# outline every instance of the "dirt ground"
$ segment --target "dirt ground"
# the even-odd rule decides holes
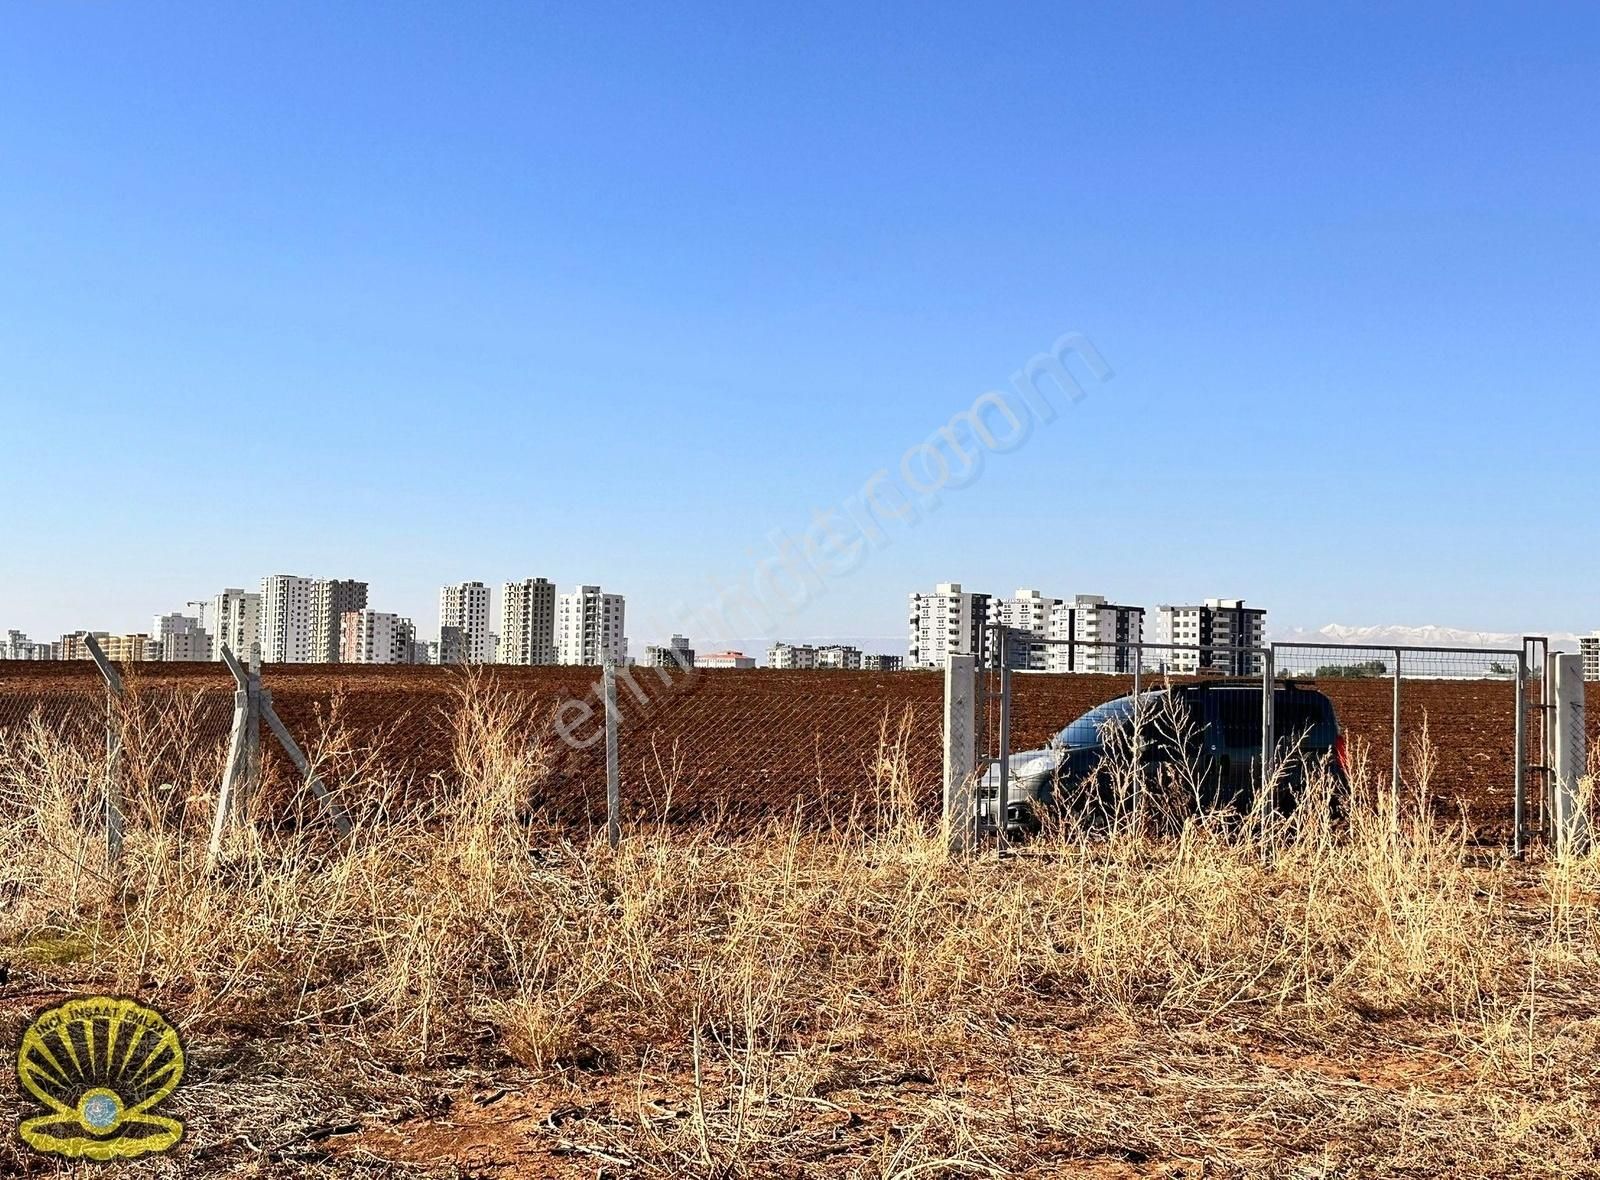
[[[871,816],[870,771],[886,732],[909,727],[913,777],[926,807],[937,806],[943,683],[938,673],[703,671],[661,678],[650,669],[635,669],[619,687],[623,797],[629,817],[680,823],[710,814],[756,819],[802,809],[824,822],[853,810]],[[448,667],[270,666],[263,680],[281,717],[309,752],[344,746],[381,752],[385,770],[402,789],[420,788],[451,770],[450,724],[462,671]],[[1505,838],[1513,811],[1514,687],[1504,680],[1417,680],[1402,685],[1402,737],[1408,776],[1424,719],[1439,761],[1431,782],[1435,801],[1446,814],[1464,814],[1473,830],[1488,840]],[[491,675],[525,706],[529,725],[553,753],[541,805],[562,822],[594,825],[604,814],[604,760],[597,669],[497,667]],[[99,725],[105,700],[98,673],[89,662],[0,663],[0,732],[37,713],[52,724]],[[1130,690],[1130,678],[1093,675],[1015,676],[1013,750],[1028,749],[1097,704]],[[232,682],[217,663],[131,666],[127,679],[134,692],[152,700],[173,694],[193,699],[195,740],[222,754],[232,711]],[[1375,766],[1388,767],[1392,687],[1387,680],[1321,681],[1355,747],[1368,750]],[[268,773],[283,787],[288,767],[269,750]],[[557,716],[565,701],[568,732],[582,749],[557,738]],[[339,762],[333,760],[327,775],[338,786]],[[1538,711],[1530,708],[1530,735],[1537,733]],[[997,746],[992,708],[988,742]]]
[[[1600,1100],[1594,1054],[1600,1031],[1585,994],[1541,984],[1538,1023],[1564,1030],[1535,1044],[1478,1045],[1448,1013],[1371,1008],[1317,1039],[1273,1009],[1245,1005],[1203,1021],[1180,1020],[1140,1001],[1113,1007],[1042,994],[989,1027],[965,1029],[959,1050],[932,1033],[922,1048],[887,1042],[867,1026],[842,1023],[817,1040],[772,1046],[757,1055],[707,1039],[690,1069],[682,1053],[619,1065],[536,1070],[480,1058],[401,1063],[298,1027],[215,1027],[187,1044],[190,1068],[174,1102],[188,1132],[180,1153],[116,1173],[165,1177],[225,1175],[612,1180],[634,1176],[723,1178],[1069,1176],[1103,1180],[1187,1177],[1557,1175],[1597,1158],[1584,1125]],[[98,983],[55,966],[48,980],[20,961],[0,986],[0,1040],[13,1044],[30,1014]],[[67,1173],[10,1142],[0,1145],[0,1174],[47,1176]],[[1548,920],[1533,907],[1517,921]]]

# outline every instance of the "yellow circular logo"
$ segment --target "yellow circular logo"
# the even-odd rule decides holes
[[[23,1121],[18,1130],[23,1141],[38,1151],[69,1158],[99,1161],[135,1158],[172,1149],[183,1138],[183,1123],[153,1112],[175,1089],[184,1073],[185,1055],[178,1033],[161,1013],[130,998],[98,996],[74,999],[40,1013],[26,1029],[16,1060],[20,1087],[47,1111]]]

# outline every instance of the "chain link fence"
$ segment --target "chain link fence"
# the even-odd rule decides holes
[[[621,824],[726,822],[746,826],[796,814],[815,826],[882,823],[904,814],[936,818],[941,804],[943,676],[935,672],[631,669],[617,670],[616,775]],[[1006,740],[1012,753],[1039,748],[1068,724],[1108,701],[1164,684],[1202,681],[1245,667],[1245,682],[1269,659],[1276,677],[1312,685],[1332,702],[1354,762],[1387,779],[1397,764],[1402,784],[1426,789],[1443,815],[1462,816],[1484,839],[1509,840],[1516,824],[1517,729],[1522,720],[1528,831],[1543,826],[1544,654],[1536,644],[1526,652],[1287,644],[1231,654],[1214,668],[1194,668],[1158,645],[1116,645],[1091,660],[1089,645],[1079,644],[1069,673],[983,668],[979,748],[991,761],[1001,753],[1002,678],[1010,680]],[[262,678],[283,721],[356,823],[380,823],[403,808],[445,806],[466,776],[490,772],[472,761],[471,747],[491,740],[491,712],[520,754],[514,770],[529,816],[582,835],[605,831],[608,815],[604,695],[601,668],[472,668],[267,665]],[[221,664],[123,664],[124,700],[114,705],[93,663],[0,663],[0,754],[12,758],[36,730],[103,759],[108,715],[117,726],[131,814],[184,812],[212,807],[228,746],[235,685]],[[270,742],[262,745],[259,814],[267,823],[309,822],[316,817],[296,770]],[[1261,720],[1260,693],[1236,723],[1241,732]]]
[[[909,812],[929,819],[938,817],[943,679],[935,672],[629,669],[617,673],[616,718],[620,807],[622,824],[726,822],[742,826],[797,814],[809,825],[877,824]],[[605,830],[607,819],[606,712],[601,668],[268,665],[261,678],[288,730],[355,822],[383,822],[404,810],[443,806],[467,779],[486,774],[516,775],[528,817],[581,835]],[[0,757],[15,762],[35,732],[100,759],[109,715],[122,739],[122,773],[131,798],[164,799],[180,810],[212,807],[228,751],[236,685],[221,664],[121,664],[125,691],[121,704],[109,705],[104,682],[90,661],[44,663],[0,662]],[[262,823],[297,822],[314,816],[299,774],[271,741],[262,743],[257,813]],[[519,753],[491,767],[480,754],[514,746]]]
[[[1547,769],[1549,695],[1545,681],[1547,641],[1530,638],[1520,650],[1306,643],[1250,648],[1073,640],[1048,641],[996,629],[980,679],[979,763],[989,778],[979,800],[998,796],[1000,778],[1008,780],[1018,757],[1062,740],[1062,730],[1110,702],[1169,687],[1186,700],[1199,699],[1193,686],[1229,682],[1246,691],[1208,693],[1206,727],[1220,732],[1215,748],[1254,759],[1251,776],[1257,789],[1275,761],[1290,753],[1306,720],[1273,713],[1302,709],[1315,693],[1331,702],[1342,739],[1338,753],[1351,778],[1382,783],[1430,803],[1438,815],[1462,819],[1479,839],[1520,845],[1529,834],[1548,830]],[[1085,672],[1049,675],[1042,668],[1127,668],[1119,676]],[[1277,688],[1270,697],[1261,690],[1269,674]],[[1600,728],[1600,717],[1589,716],[1591,736]],[[1144,743],[1160,754],[1153,732]]]

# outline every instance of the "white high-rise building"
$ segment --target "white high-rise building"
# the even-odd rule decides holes
[[[313,661],[313,644],[315,632],[313,611],[316,580],[312,578],[281,574],[267,576],[261,582],[260,606],[262,660],[266,663],[306,663]]]
[[[341,658],[341,628],[344,615],[367,608],[368,602],[368,584],[362,581],[333,579],[319,579],[314,583],[312,602],[312,628],[311,661],[324,663],[339,662]]]
[[[1013,669],[1047,670],[1052,652],[1045,641],[1051,637],[1050,628],[1054,610],[1061,600],[1044,595],[1037,589],[1019,588],[1014,597],[1007,599],[991,598],[988,603],[988,620],[990,625],[1007,627],[1007,661]]]
[[[810,645],[776,642],[769,647],[767,655],[767,666],[774,669],[791,670],[804,670],[813,669],[818,666],[818,653],[816,648]]]
[[[224,645],[243,662],[249,660],[252,647],[261,641],[260,621],[261,601],[260,595],[235,588],[225,590],[205,604],[200,624],[210,637],[211,660],[221,660]]]
[[[557,641],[559,662],[564,665],[599,665],[610,662],[620,665],[626,663],[627,643],[625,635],[625,604],[623,595],[603,593],[599,586],[583,585],[573,593],[560,595],[557,602]]]
[[[499,663],[525,665],[550,665],[556,663],[555,624],[555,586],[545,578],[530,578],[522,581],[505,583],[503,587]]]
[[[482,582],[473,581],[441,587],[439,598],[439,618],[442,636],[446,627],[457,628],[461,635],[461,661],[469,663],[486,663],[492,661],[493,655],[489,621],[490,592]]]
[[[340,663],[402,664],[414,662],[415,630],[411,620],[392,613],[366,609],[347,611],[341,620],[340,632],[341,636]]]
[[[1054,672],[1081,672],[1111,674],[1132,674],[1138,658],[1138,644],[1143,641],[1144,607],[1112,604],[1099,595],[1079,595],[1056,605],[1052,612],[1050,638],[1059,641],[1073,639],[1074,643],[1057,642],[1051,645],[1047,670]]]
[[[908,667],[944,668],[947,655],[976,655],[982,660],[987,652],[985,627],[988,617],[989,595],[973,592],[964,592],[959,583],[941,583],[932,594],[913,593],[910,597],[908,653],[906,663]]]
[[[1580,637],[1580,649],[1582,657],[1584,679],[1588,681],[1600,681],[1600,631],[1596,631],[1592,635]]]
[[[202,627],[199,617],[176,612],[155,616],[150,634],[151,642],[160,654],[156,657],[165,662],[182,661],[204,661],[212,658],[210,637]]]
[[[1203,670],[1223,672],[1232,675],[1252,675],[1264,670],[1261,655],[1240,651],[1230,652],[1214,650],[1219,648],[1243,649],[1260,648],[1265,642],[1265,609],[1245,607],[1243,599],[1223,599],[1211,598],[1196,606],[1161,605],[1158,609],[1157,642],[1196,646],[1213,650],[1156,651],[1149,653],[1151,662],[1158,662],[1171,672],[1191,673]]]

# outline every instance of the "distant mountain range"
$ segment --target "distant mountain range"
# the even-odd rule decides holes
[[[1514,648],[1520,646],[1522,636],[1518,634],[1467,630],[1434,625],[1414,626],[1391,625],[1363,626],[1331,624],[1316,629],[1298,628],[1273,629],[1270,639],[1284,643],[1332,643],[1389,646]],[[1549,632],[1548,637],[1553,649],[1574,651],[1578,649],[1578,635],[1570,632]]]

